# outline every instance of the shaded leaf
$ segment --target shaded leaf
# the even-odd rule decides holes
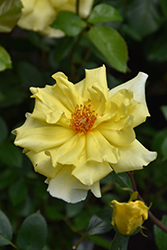
[[[114,238],[111,243],[110,250],[119,250],[117,249],[123,250],[127,250],[129,238],[129,236],[126,236],[119,233],[116,233],[115,237]]]
[[[115,30],[111,28],[103,26],[99,26],[101,27],[93,27],[89,30],[88,34],[90,39],[92,42],[100,51],[105,57],[110,64],[116,69],[119,71],[124,72],[126,71],[126,64],[128,57],[126,44],[124,40],[119,33]]]
[[[167,19],[167,1],[165,0],[160,0],[161,5],[163,12]]]
[[[110,5],[101,3],[101,4],[95,6],[90,15],[87,21],[92,24],[103,22],[110,21],[121,21],[122,19],[121,15],[119,13],[115,8]]]
[[[22,4],[20,0],[0,0],[0,32],[10,32],[11,30],[16,24],[21,15],[21,12]]]
[[[8,132],[7,126],[5,122],[1,116],[0,119],[0,144],[7,138]]]
[[[120,173],[116,174],[113,170],[111,173],[111,174],[113,181],[117,184],[122,188],[132,188],[131,180],[130,180],[129,176],[125,173]]]
[[[9,245],[12,238],[12,228],[10,223],[6,215],[0,210],[0,246]]]
[[[167,105],[163,105],[165,106],[161,106],[161,110],[166,120],[167,120]]]
[[[87,25],[85,21],[83,21],[80,17],[75,14],[71,12],[66,11],[62,11],[60,12],[59,12],[56,19],[51,25],[53,28],[62,30],[66,35],[71,36],[75,36],[79,34]]]
[[[4,71],[6,69],[10,69],[12,68],[12,64],[10,56],[6,50],[1,46],[0,47],[0,71]]]
[[[46,241],[47,231],[47,226],[45,220],[41,214],[40,213],[36,213],[29,216],[24,220],[22,225],[18,234],[17,241],[17,247],[21,250],[41,250],[43,247]]]
[[[20,149],[15,146],[10,142],[8,142],[4,144],[0,147],[0,158],[1,162],[2,162],[8,166],[10,166],[21,167],[22,163],[22,153]]]
[[[20,203],[24,200],[25,200],[27,193],[27,188],[25,184],[25,183],[20,180],[18,180],[18,181],[11,185],[9,189],[9,197],[11,201],[14,206]]]
[[[167,160],[167,137],[166,137],[162,144],[161,148],[162,150],[162,154],[164,158],[163,159],[163,160]]]
[[[160,229],[160,228],[155,225],[154,226],[154,231],[156,244],[159,250],[162,250],[167,249],[167,240],[166,233]],[[166,226],[167,226],[167,215],[166,215],[164,216],[163,217],[163,218],[161,222]]]

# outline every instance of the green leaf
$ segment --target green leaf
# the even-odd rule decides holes
[[[165,0],[160,0],[161,5],[163,12],[167,19],[167,1]]]
[[[0,117],[0,144],[7,138],[8,132],[7,126],[4,120],[2,120],[4,119]]]
[[[167,137],[166,137],[162,144],[161,148],[162,150],[162,154],[164,158],[163,159],[163,160],[167,160]]]
[[[166,120],[167,120],[167,105],[163,105],[165,106],[161,106],[161,110]]]
[[[67,203],[66,206],[66,213],[68,218],[74,217],[75,216],[81,212],[83,208],[84,202],[78,202],[80,203],[73,204]]]
[[[129,7],[127,15],[127,20],[128,22],[135,31],[142,37],[147,35],[151,33],[156,31],[159,27],[162,21],[162,18],[158,10],[157,6],[154,1],[150,0],[140,1],[142,0],[132,0],[129,5]]]
[[[167,129],[163,129],[163,130],[157,132],[154,137],[152,143],[152,149],[156,151],[157,151],[158,155],[162,155],[162,144],[163,144],[165,139],[167,136]]]
[[[86,235],[103,234],[111,230],[112,229],[111,222],[111,218],[110,218],[107,220],[105,220],[96,215],[93,215],[90,220],[89,223],[89,224],[86,230]],[[110,214],[111,216],[111,212],[110,210]]]
[[[62,11],[60,12],[59,12],[56,19],[51,25],[53,28],[62,30],[66,35],[71,36],[75,36],[79,34],[87,25],[85,21],[83,21],[80,17],[75,14],[71,12],[66,11]]]
[[[0,71],[4,71],[6,69],[10,69],[12,68],[12,64],[10,56],[6,50],[1,46],[0,47]]]
[[[154,226],[154,231],[156,244],[159,250],[162,250],[167,249],[167,237],[165,232],[160,229],[160,228],[155,225]],[[163,217],[163,218],[161,222],[166,226],[167,226],[167,215],[166,215],[164,216]]]
[[[104,238],[100,237],[102,236],[96,235],[93,235],[86,237],[91,241],[93,242],[97,245],[101,247],[102,247],[103,250],[104,248],[108,250],[110,245],[110,242]]]
[[[4,213],[0,210],[0,246],[8,245],[12,242],[10,242],[12,238],[12,228],[10,223],[8,219]]]
[[[8,166],[10,166],[21,167],[22,165],[22,153],[20,149],[15,146],[10,142],[8,142],[4,144],[0,147],[0,158],[1,162],[2,162]]]
[[[119,250],[117,249],[123,250],[127,250],[129,238],[129,236],[126,236],[119,233],[116,233],[115,237],[114,238],[111,243],[111,245],[109,249],[112,250]]]
[[[41,214],[40,213],[36,213],[31,215],[24,220],[22,225],[18,234],[17,241],[17,247],[21,250],[41,250],[45,244],[46,240],[47,232],[47,226],[45,220]]]
[[[16,24],[21,15],[21,12],[22,4],[20,0],[0,0],[0,32],[10,32],[11,30]]]
[[[103,26],[99,26],[101,27],[93,27],[89,30],[88,34],[90,39],[92,42],[100,51],[105,57],[110,64],[116,69],[119,71],[124,72],[126,71],[126,63],[128,58],[127,47],[125,41],[117,31],[111,28]]]
[[[104,22],[109,21],[122,21],[122,18],[118,11],[113,7],[111,5],[105,4],[101,3],[103,4],[96,5],[92,11],[87,21],[92,24]]]
[[[20,180],[18,180],[18,181],[11,185],[9,189],[9,196],[10,200],[14,206],[20,203],[25,200],[27,193],[27,188],[24,182]]]
[[[132,188],[132,186],[129,176],[125,173],[118,173],[118,174],[113,171],[112,170],[111,174],[113,181],[117,184],[122,188]]]

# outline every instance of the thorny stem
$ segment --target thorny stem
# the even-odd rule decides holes
[[[150,210],[148,212],[149,219],[150,218],[153,222],[155,224],[166,233],[167,233],[167,227],[163,224],[152,214]],[[132,172],[127,172],[127,173],[131,180],[133,186],[133,190],[138,192],[137,189],[136,183],[133,175],[135,174]],[[143,201],[143,200],[139,193],[138,194],[138,199]]]

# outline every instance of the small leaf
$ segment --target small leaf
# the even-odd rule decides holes
[[[167,249],[167,240],[166,233],[160,229],[160,228],[155,225],[154,226],[154,231],[156,244],[159,250],[163,250]],[[164,216],[163,217],[163,218],[161,222],[166,226],[167,226],[167,215],[166,215]]]
[[[4,71],[6,69],[10,69],[12,68],[12,64],[10,56],[6,50],[1,46],[0,47],[0,71]]]
[[[15,146],[10,142],[8,142],[4,144],[0,147],[0,158],[1,162],[2,162],[8,166],[10,166],[21,167],[22,163],[22,153],[20,149]]]
[[[101,3],[103,4],[96,5],[92,11],[87,21],[92,24],[104,22],[109,21],[122,21],[122,17],[121,16],[115,8],[110,5]]]
[[[131,188],[132,186],[129,176],[125,173],[120,173],[116,174],[113,170],[113,172],[111,172],[111,174],[113,181],[117,184],[122,188],[126,188],[125,187]]]
[[[128,57],[126,44],[124,40],[119,33],[115,30],[109,27],[101,26],[96,26],[98,27],[93,27],[89,30],[88,34],[90,39],[92,42],[100,51],[105,57],[110,64],[116,69],[119,71],[124,72],[126,71],[126,64]]]
[[[79,34],[87,25],[85,21],[83,21],[80,17],[75,14],[71,12],[66,11],[62,11],[60,12],[59,12],[56,19],[51,25],[53,28],[62,30],[66,35],[71,36],[75,36]]]
[[[0,210],[0,246],[9,245],[12,238],[12,228],[10,223],[8,219],[4,213]]]
[[[8,132],[7,126],[4,120],[0,117],[0,144],[7,138]]]
[[[18,234],[17,241],[17,247],[21,250],[41,250],[45,244],[46,240],[47,232],[47,226],[45,220],[41,214],[40,213],[36,213],[31,215],[24,220],[22,225]]]
[[[86,235],[102,234],[107,232],[111,230],[112,226],[111,225],[111,219],[107,221],[105,220],[104,220],[96,215],[93,215],[90,220],[89,223],[89,224],[86,230]]]
[[[10,32],[11,30],[16,24],[21,15],[21,11],[22,5],[20,0],[7,0],[3,1],[0,1],[0,32]]]
[[[112,250],[119,250],[117,249],[123,250],[127,250],[129,238],[129,236],[123,235],[119,233],[116,233],[115,237],[114,238],[111,243],[111,245],[109,249]]]

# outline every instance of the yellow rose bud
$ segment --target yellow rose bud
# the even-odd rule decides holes
[[[115,200],[114,199],[111,203],[111,207],[113,208],[113,216],[111,224],[116,227],[119,232],[124,235],[129,235],[133,233],[137,228],[137,227],[141,227],[145,219],[146,221],[148,217],[148,209],[149,209],[144,203],[144,202],[138,200],[134,201],[131,201],[127,203],[121,202],[119,202]]]

